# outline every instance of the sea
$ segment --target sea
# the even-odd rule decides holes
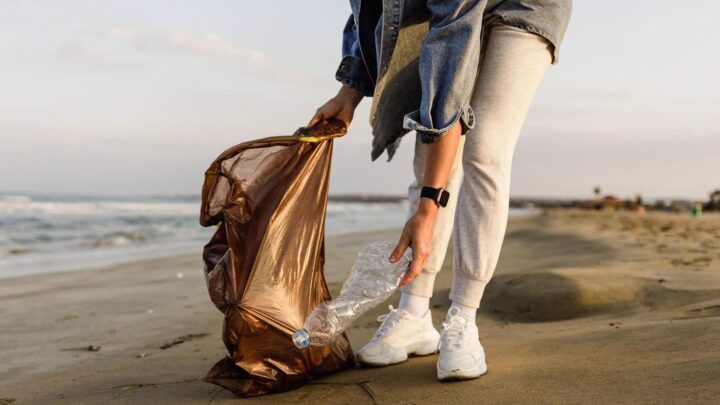
[[[208,241],[215,228],[200,227],[198,220],[200,201],[198,196],[162,196],[116,197],[19,193],[0,193],[0,278],[6,278],[75,270],[98,269],[126,262],[188,254],[201,254],[203,245]],[[341,202],[329,201],[326,220],[326,235],[331,236],[349,233],[402,227],[406,217],[407,201],[393,202]]]

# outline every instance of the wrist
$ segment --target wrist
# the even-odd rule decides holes
[[[422,216],[430,217],[434,218],[437,214],[439,210],[439,206],[433,201],[429,199],[425,198],[421,198],[418,206],[417,213]]]
[[[351,87],[346,86],[342,86],[338,92],[337,97],[343,100],[352,103],[355,107],[361,102],[365,95],[360,91]]]

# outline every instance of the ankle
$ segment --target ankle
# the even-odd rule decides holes
[[[429,304],[430,298],[411,294],[403,292],[401,295],[400,301],[397,308],[404,310],[417,317],[421,318],[425,316],[429,309]]]

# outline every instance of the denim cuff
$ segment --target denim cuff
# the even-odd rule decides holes
[[[336,79],[345,86],[353,88],[362,92],[366,97],[373,97],[374,86],[362,59],[355,56],[344,56],[336,72]]]
[[[440,128],[432,128],[425,126],[420,123],[420,110],[414,111],[405,115],[403,121],[403,128],[409,130],[415,130],[418,134],[422,143],[427,144],[439,141],[460,119],[462,128],[461,133],[463,135],[470,129],[474,128],[475,124],[474,112],[469,104],[458,111],[447,126]]]

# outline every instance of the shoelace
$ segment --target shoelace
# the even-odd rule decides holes
[[[397,310],[391,305],[388,306],[390,312],[386,314],[379,316],[377,319],[378,322],[382,322],[378,330],[374,335],[373,340],[381,338],[386,334],[400,321],[402,317],[398,314]]]
[[[442,334],[440,342],[444,347],[444,349],[451,351],[457,350],[461,348],[463,344],[463,340],[465,336],[464,325],[464,320],[460,314],[450,315],[450,318],[442,323]]]

